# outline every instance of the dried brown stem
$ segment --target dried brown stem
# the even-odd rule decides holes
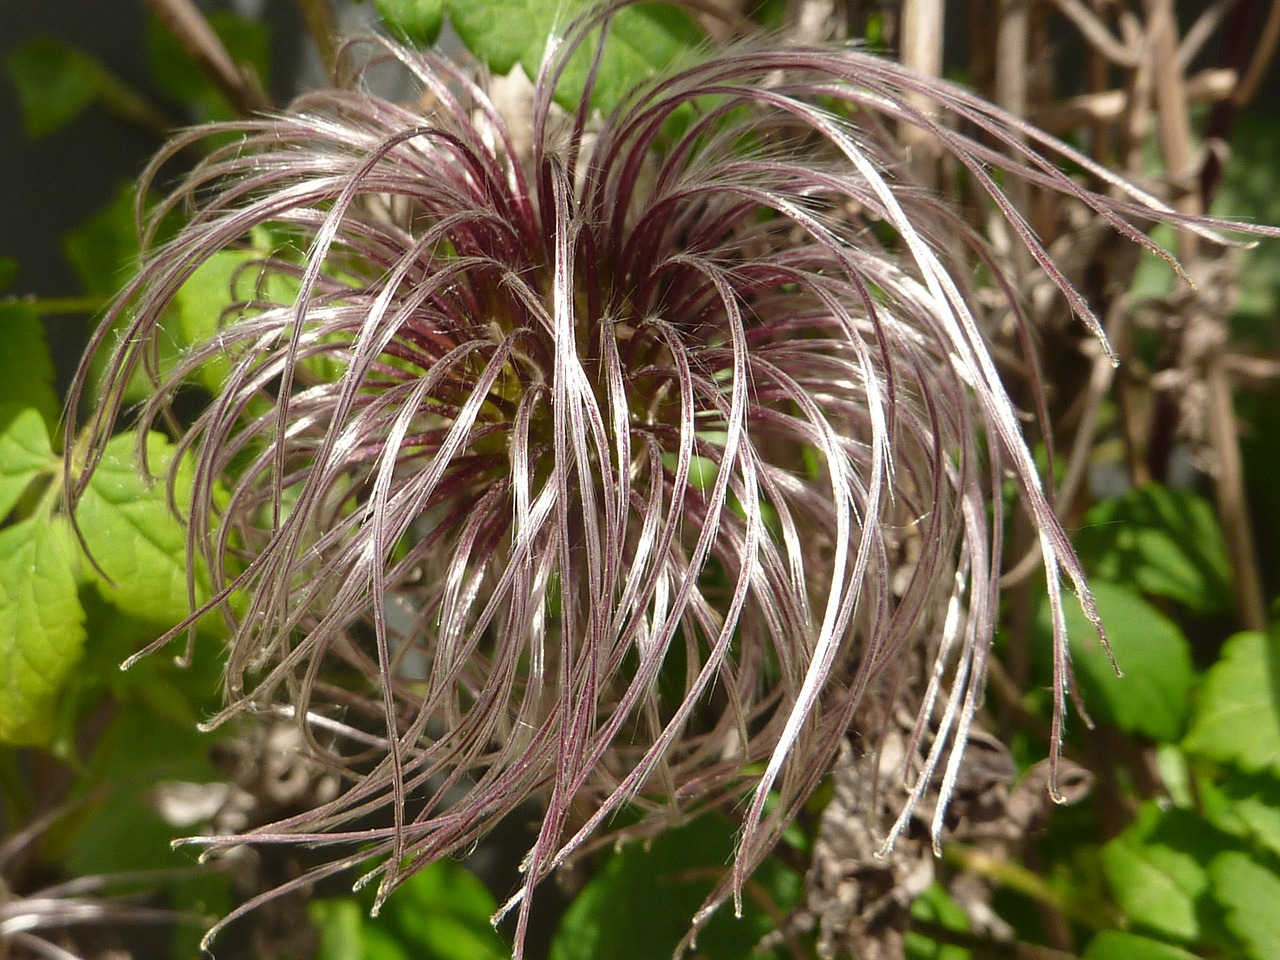
[[[1055,5],[1077,28],[1088,42],[1099,52],[1121,67],[1136,68],[1141,60],[1140,52],[1131,45],[1116,38],[1102,21],[1079,0],[1053,0]]]
[[[336,39],[338,31],[332,10],[327,0],[294,0],[302,15],[308,31],[328,72],[332,73],[336,63],[337,51]]]
[[[216,86],[236,111],[245,115],[270,108],[270,102],[256,79],[237,66],[226,47],[192,0],[145,0],[146,4]]]
[[[1252,100],[1263,80],[1280,41],[1280,0],[1273,0],[1252,60],[1245,72],[1233,99],[1233,105],[1238,109],[1243,108]]]

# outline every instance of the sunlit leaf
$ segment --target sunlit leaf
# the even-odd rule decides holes
[[[43,470],[51,469],[53,456],[45,423],[36,408],[10,403],[0,403],[0,520],[7,516],[32,480]]]
[[[377,917],[369,916],[370,897],[346,898],[318,902],[310,909],[321,935],[320,960],[503,960],[511,954],[493,929],[489,919],[497,907],[493,897],[476,877],[452,860],[433,863],[406,881],[388,900]]]
[[[445,0],[377,0],[377,8],[384,22],[407,40],[424,45],[434,44],[442,26],[445,12]]]
[[[531,79],[539,73],[549,38],[560,34],[575,17],[594,6],[586,0],[379,0],[379,9],[385,21],[394,30],[418,42],[432,42],[440,28],[444,11],[466,46],[495,72],[505,74],[518,63]],[[675,5],[654,3],[635,6],[620,11],[614,19],[592,96],[592,105],[603,111],[611,110],[631,88],[697,47],[705,39],[690,18]],[[593,43],[576,53],[556,92],[556,101],[568,108],[577,108],[591,64]]]
[[[1184,748],[1190,752],[1236,766],[1245,771],[1280,773],[1280,628],[1274,626],[1265,634],[1254,632],[1237,634],[1225,643],[1221,658],[1208,672],[1198,698]]]
[[[83,611],[78,600],[70,533],[65,523],[33,516],[0,531],[0,741],[15,744],[43,744],[53,735],[58,697],[80,656],[85,638]]]
[[[1127,732],[1144,734],[1158,741],[1175,741],[1183,732],[1194,675],[1189,643],[1175,625],[1130,591],[1110,583],[1093,583],[1094,596],[1115,657],[1124,676],[1117,676],[1093,626],[1075,604],[1065,605],[1074,668],[1089,712]],[[1052,645],[1048,601],[1042,597],[1038,601],[1034,624],[1036,649],[1046,654]]]
[[[1198,942],[1203,936],[1209,883],[1205,867],[1214,854],[1231,845],[1231,838],[1190,813],[1179,809],[1162,811],[1154,804],[1146,804],[1132,826],[1102,848],[1102,865],[1118,904],[1138,926],[1182,942]]]
[[[1083,955],[1081,960],[1198,960],[1195,955],[1170,944],[1132,933],[1122,931],[1104,930],[1097,934],[1090,942]]]
[[[1253,960],[1275,960],[1280,954],[1280,876],[1241,852],[1226,852],[1215,857],[1209,869],[1214,897],[1226,910],[1226,926],[1245,944],[1247,956]]]
[[[182,523],[171,511],[164,479],[149,483],[141,476],[134,459],[135,435],[129,432],[115,437],[108,445],[103,462],[94,475],[75,513],[92,557],[101,570],[94,579],[104,599],[126,613],[155,622],[171,624],[182,620],[190,610],[187,583],[186,539]],[[154,477],[166,477],[174,454],[171,444],[158,433],[147,436],[147,465]],[[179,470],[175,491],[179,505],[190,495],[191,475],[186,463]]]

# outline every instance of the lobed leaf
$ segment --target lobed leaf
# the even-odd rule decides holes
[[[78,600],[73,549],[66,521],[42,517],[31,517],[0,531],[0,741],[17,745],[47,743],[53,734],[58,697],[80,657],[85,639],[84,614]]]
[[[137,435],[129,431],[112,439],[75,512],[90,554],[100,569],[93,576],[98,590],[107,601],[124,612],[149,621],[171,624],[181,621],[190,611],[188,591],[186,541],[183,524],[171,509],[165,482],[150,482],[140,474],[134,456]],[[147,467],[157,476],[167,476],[173,461],[174,448],[162,435],[152,432],[146,438]],[[184,503],[189,497],[192,483],[190,464],[182,462],[172,476],[177,503]]]
[[[1280,627],[1274,626],[1265,634],[1256,632],[1240,633],[1229,639],[1225,645],[1220,659],[1208,672],[1196,704],[1189,732],[1183,744],[1186,751],[1248,771],[1280,774]]]
[[[504,74],[519,64],[530,79],[537,77],[551,41],[558,38],[570,22],[596,5],[588,0],[386,0],[377,2],[384,21],[395,31],[418,43],[434,43],[442,26],[445,12],[465,45],[495,73]],[[704,42],[702,33],[683,10],[670,4],[648,3],[621,9],[613,20],[591,95],[591,106],[607,113],[619,104],[628,92]],[[577,109],[592,65],[595,36],[574,53],[556,89],[555,101],[567,109]]]
[[[1226,925],[1245,945],[1245,955],[1252,960],[1274,960],[1280,953],[1280,876],[1243,853],[1230,851],[1215,857],[1209,868],[1214,898],[1226,909]]]
[[[1187,811],[1176,809],[1162,811],[1153,803],[1147,803],[1140,811],[1135,823],[1102,848],[1102,865],[1118,904],[1138,926],[1182,942],[1193,943],[1205,940],[1209,883],[1206,866],[1214,855],[1234,843],[1230,837]]]
[[[1075,605],[1065,605],[1073,664],[1084,700],[1099,717],[1128,732],[1142,734],[1162,742],[1176,741],[1184,731],[1190,694],[1195,678],[1189,643],[1178,627],[1133,593],[1115,584],[1099,582],[1093,584],[1094,597],[1109,638],[1112,653],[1123,674],[1119,677],[1098,638],[1094,625]],[[1048,599],[1040,596],[1034,625],[1037,651],[1048,651],[1052,634]]]
[[[39,411],[32,407],[11,403],[0,403],[0,520],[4,519],[14,507],[30,483],[43,471],[51,469],[55,462],[45,423]]]

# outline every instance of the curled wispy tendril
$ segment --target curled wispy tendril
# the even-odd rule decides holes
[[[734,895],[827,770],[870,684],[890,683],[906,649],[927,649],[937,665],[919,707],[922,758],[912,802],[940,782],[940,819],[981,691],[1000,587],[1003,480],[1010,476],[1040,538],[1054,625],[1057,717],[1070,675],[1059,585],[1065,575],[1091,619],[1098,619],[1083,573],[1042,486],[1020,420],[997,371],[975,295],[979,281],[1025,322],[1000,262],[943,198],[915,186],[896,145],[904,127],[932,138],[1095,334],[1099,324],[1000,188],[1013,177],[1070,196],[1137,243],[1148,243],[1128,220],[1174,215],[1089,160],[962,90],[853,49],[753,40],[717,49],[640,87],[607,117],[559,112],[552,98],[569,58],[618,7],[584,17],[551,50],[535,85],[527,156],[481,83],[448,59],[377,40],[347,47],[337,88],[300,97],[285,114],[215,127],[236,142],[212,150],[154,216],[186,206],[184,227],[145,261],[96,339],[102,349],[122,322],[101,401],[88,413],[88,472],[123,413],[126,385],[141,370],[156,387],[136,421],[174,431],[195,465],[187,541],[192,566],[211,571],[213,599],[229,633],[226,712],[287,709],[316,753],[348,777],[336,799],[246,835],[207,842],[347,844],[322,874],[372,859],[383,896],[419,865],[466,847],[530,796],[542,799],[546,816],[524,864],[515,949],[520,954],[533,886],[627,808],[649,826],[716,804],[744,800],[736,863],[706,908]],[[172,365],[158,349],[173,296],[201,265],[227,250],[241,251],[252,291]],[[367,92],[367,66],[389,60],[417,82],[421,96],[407,106]],[[220,370],[212,399],[184,420],[175,399]],[[1092,193],[1058,171],[1066,161],[1111,191]],[[172,145],[166,158],[209,133],[201,129]]]

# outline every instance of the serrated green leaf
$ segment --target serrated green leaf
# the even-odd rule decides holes
[[[23,125],[26,133],[32,140],[46,135],[66,125],[94,101],[99,94],[102,70],[97,61],[87,54],[55,39],[42,38],[27,42],[9,53],[5,59],[8,72],[17,90],[23,113]]]
[[[1128,932],[1107,930],[1099,933],[1091,940],[1083,955],[1081,960],[1197,960],[1197,956],[1173,945]]]
[[[256,265],[268,252],[266,248],[255,247],[251,249],[218,251],[203,262],[178,290],[174,297],[172,308],[178,319],[173,360],[179,349],[208,342],[216,337],[224,312],[231,306],[257,300],[275,303],[291,303],[298,292],[296,283],[277,274],[269,274],[264,278]],[[223,356],[205,363],[200,370],[200,380],[215,395],[219,392],[231,368],[231,356]],[[304,367],[315,372],[322,369],[335,375],[325,379],[336,379],[332,362],[323,357],[304,359]]]
[[[55,463],[44,419],[35,408],[12,403],[0,403],[0,521],[8,515],[32,480],[43,471],[51,469]]]
[[[102,571],[92,574],[102,598],[127,614],[158,624],[178,623],[190,612],[186,566],[186,538],[183,525],[170,509],[165,479],[149,483],[142,478],[134,458],[136,437],[132,432],[113,437],[79,504],[76,513],[89,552]],[[147,465],[154,477],[167,478],[174,454],[173,446],[161,434],[151,432],[146,441]],[[184,462],[178,471],[174,493],[180,506],[189,500],[192,480],[190,465]],[[207,577],[197,577],[199,583],[207,589]]]
[[[1074,668],[1087,709],[1098,718],[1128,732],[1143,734],[1161,742],[1175,741],[1183,732],[1195,676],[1188,641],[1177,626],[1131,592],[1113,584],[1095,581],[1091,586],[1114,656],[1124,676],[1117,676],[1093,626],[1076,603],[1064,604]],[[1033,641],[1047,673],[1047,657],[1053,643],[1048,598],[1040,597],[1033,626]]]
[[[85,638],[84,614],[78,600],[70,536],[65,521],[34,516],[0,531],[0,741],[15,744],[44,744],[54,733],[58,698],[82,653]]]
[[[1196,612],[1208,614],[1230,610],[1232,602],[1230,567],[1222,535],[1212,504],[1191,492],[1153,484],[1098,504],[1087,513],[1073,540],[1091,573],[1102,580],[1134,584],[1141,592],[1176,600]]]
[[[0,332],[4,345],[0,352],[0,403],[10,402],[33,407],[41,413],[51,433],[59,424],[61,405],[54,387],[54,367],[45,338],[43,325],[31,306],[21,303],[0,303]]]
[[[424,45],[434,44],[442,27],[445,10],[445,0],[377,0],[377,7],[383,22],[387,24],[399,35],[411,42]]]
[[[658,835],[650,844],[631,843],[613,856],[570,905],[551,944],[550,960],[668,960],[689,929],[694,916],[733,856],[733,829],[718,815],[706,815],[684,826]],[[764,959],[783,956],[780,950],[756,953],[752,950],[775,925],[770,909],[787,912],[801,896],[802,878],[774,861],[766,861],[752,878],[752,888],[762,893],[744,895],[744,917],[736,920],[729,909],[718,911],[698,935],[698,955],[713,960],[737,960],[749,956]],[[769,910],[757,902],[760,895],[770,899]]]
[[[560,35],[575,18],[596,6],[593,0],[379,0],[379,11],[390,28],[415,40],[431,42],[440,28],[443,10],[448,12],[450,21],[467,48],[496,73],[505,74],[519,64],[531,79],[537,76],[551,36]],[[705,39],[691,18],[680,8],[672,4],[648,3],[623,8],[614,17],[591,97],[591,106],[606,113],[612,110],[631,89],[697,48]],[[578,108],[594,55],[594,39],[579,47],[555,90],[555,101],[568,109]]]
[[[1253,960],[1274,960],[1280,956],[1280,876],[1240,852],[1226,852],[1215,857],[1209,868],[1214,897],[1226,911],[1226,926],[1246,946],[1246,955]]]
[[[1209,881],[1205,867],[1213,855],[1234,845],[1232,838],[1187,811],[1176,809],[1162,811],[1153,803],[1144,804],[1134,824],[1102,848],[1102,865],[1117,902],[1136,925],[1181,942],[1193,943],[1204,940]]]
[[[18,262],[15,258],[7,256],[0,256],[0,293],[11,287],[17,276],[18,270]]]
[[[1207,673],[1195,707],[1189,732],[1183,744],[1186,751],[1251,772],[1269,772],[1273,775],[1280,774],[1280,628],[1273,625],[1267,634],[1253,632],[1236,634],[1226,642],[1220,659]]]

